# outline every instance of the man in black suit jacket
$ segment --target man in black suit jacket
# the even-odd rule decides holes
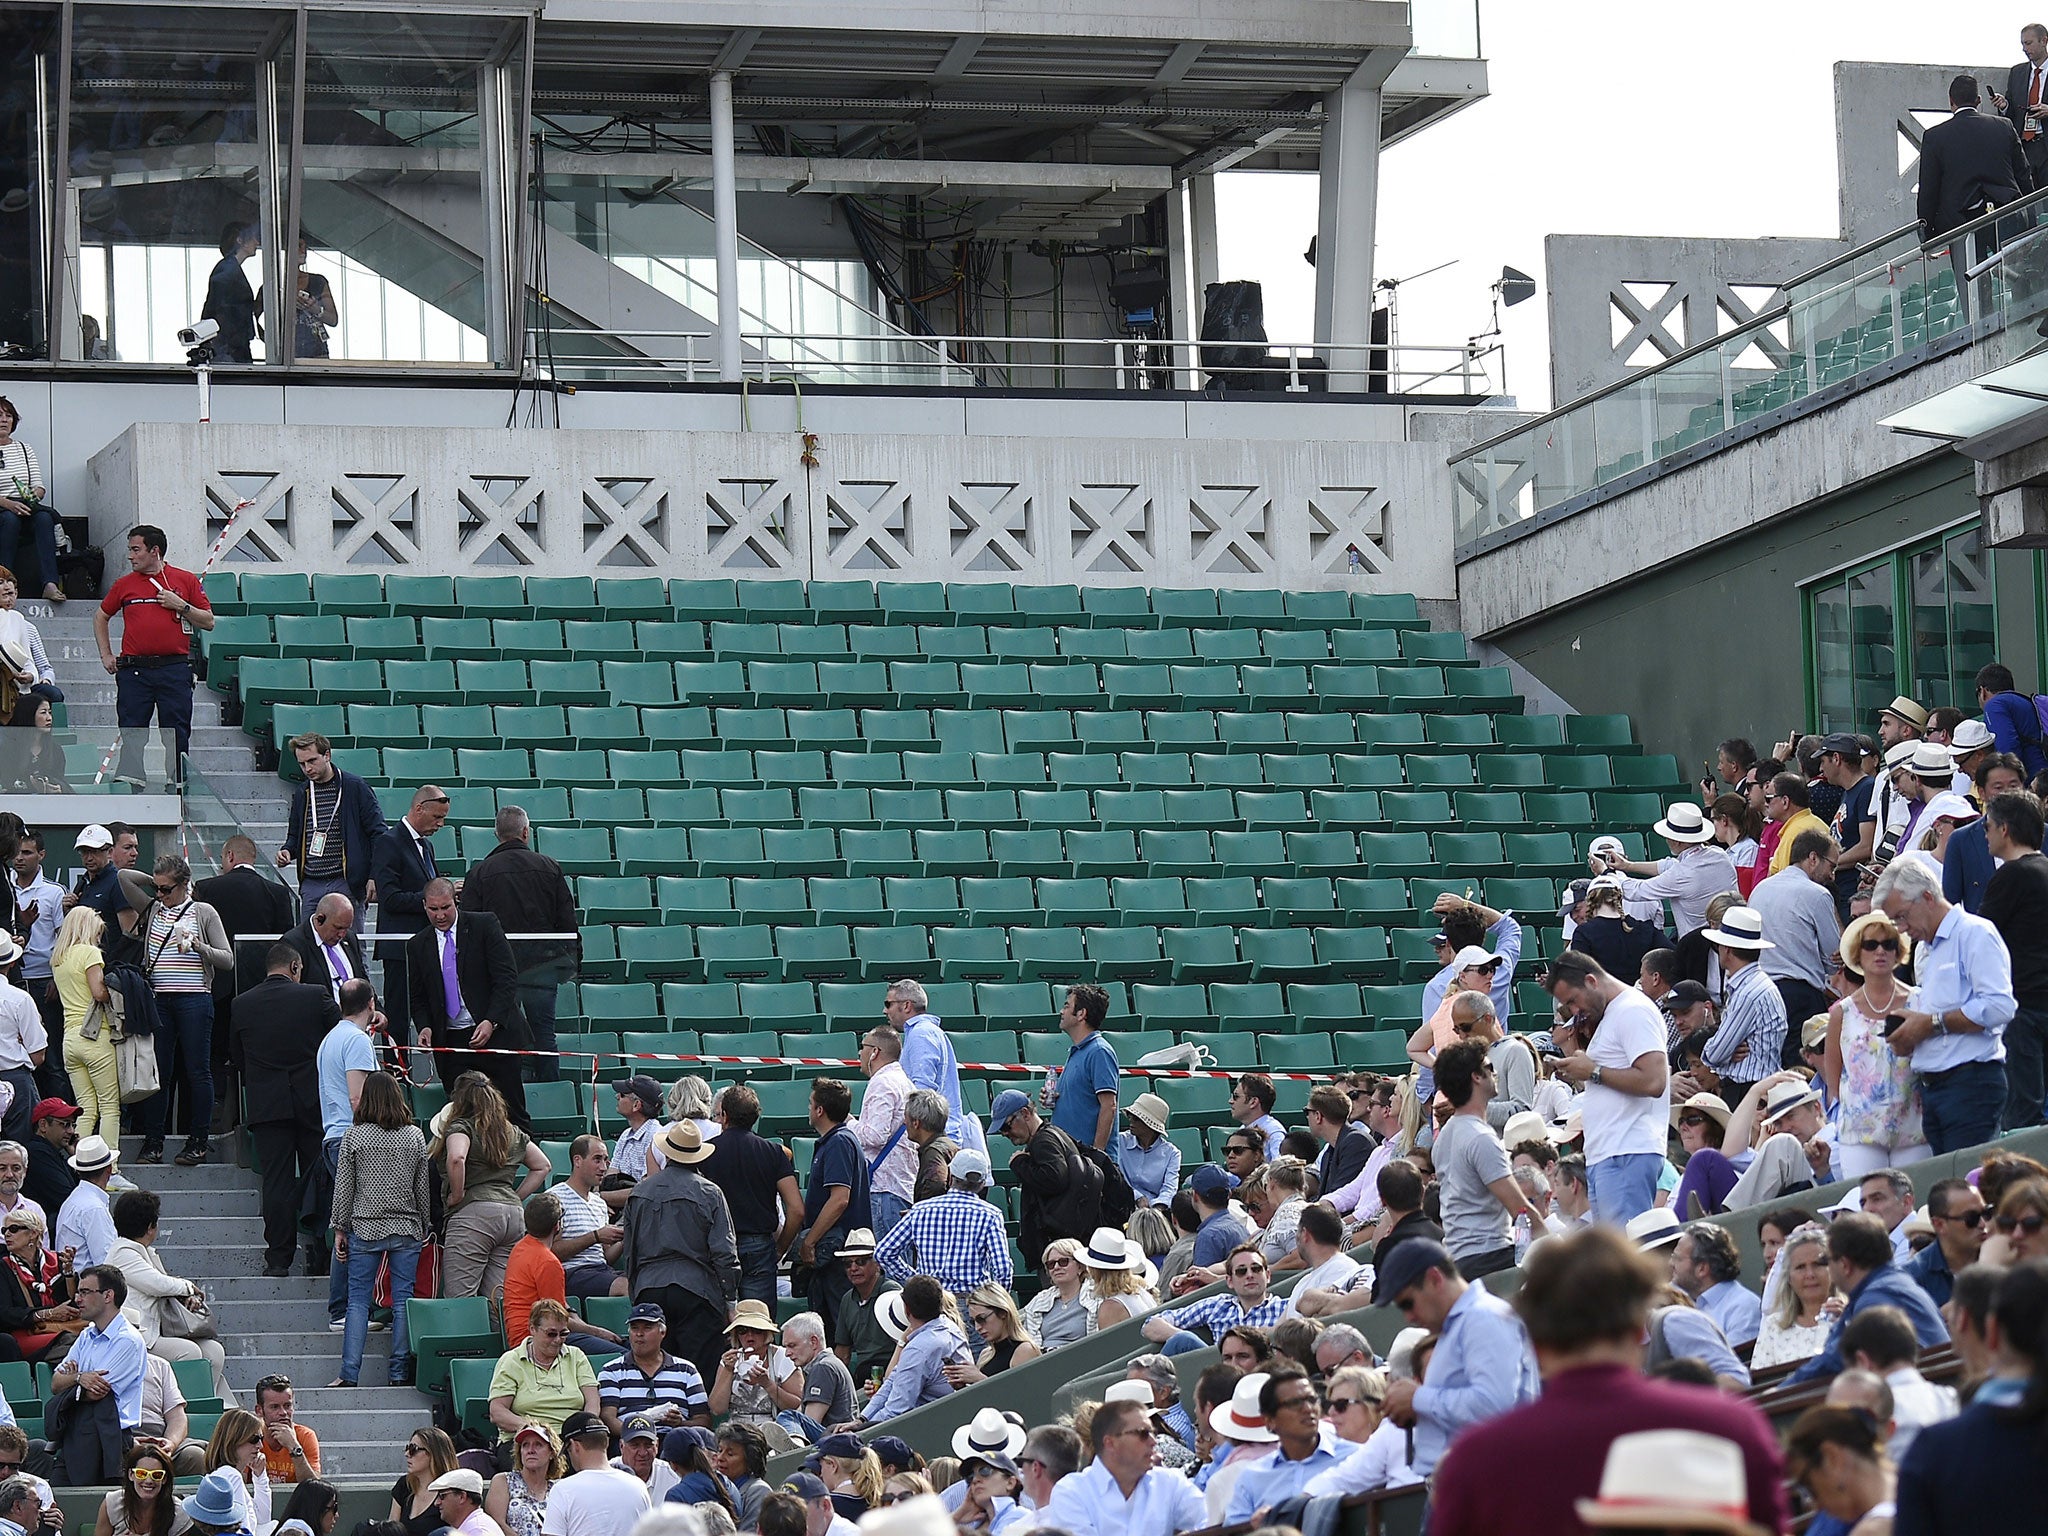
[[[372,843],[372,879],[377,895],[377,931],[410,937],[427,927],[422,897],[426,883],[442,874],[429,840],[446,823],[451,799],[439,786],[427,785],[417,790],[407,813],[385,829]],[[383,992],[393,1040],[402,1045],[410,1043],[410,993],[406,968],[406,943],[403,938],[378,944],[378,957],[383,966]]]
[[[255,842],[244,834],[229,837],[222,850],[222,873],[194,883],[193,896],[217,910],[236,956],[234,969],[215,972],[213,982],[216,1027],[213,1033],[214,1072],[217,1089],[217,1117],[225,1130],[238,1122],[239,1096],[233,1083],[229,1045],[233,1032],[233,1003],[236,995],[262,982],[265,974],[265,955],[274,939],[247,943],[239,942],[245,934],[282,935],[296,926],[296,904],[288,887],[264,875]]]
[[[296,949],[301,957],[305,984],[323,987],[336,1001],[342,981],[355,978],[369,979],[362,944],[353,931],[354,908],[350,898],[337,892],[321,898],[312,916],[289,931],[284,941]]]
[[[1978,112],[1979,89],[1973,76],[1957,76],[1950,86],[1951,119],[1928,129],[1922,140],[1917,205],[1918,218],[1927,239],[1934,240],[2031,191],[2034,183],[2017,135],[2008,121]],[[1960,241],[1951,243],[1950,258],[1955,271],[1962,315],[1968,319],[1971,309],[1967,269],[1997,248],[1994,232],[1987,229],[1976,234],[1974,259]]]
[[[2036,23],[2022,27],[2021,41],[2026,60],[2011,67],[2004,96],[1994,97],[1994,104],[2021,138],[2024,155],[2037,187],[2044,183],[2044,174],[2048,174],[2048,28]]]
[[[529,1124],[518,1056],[483,1052],[529,1050],[531,1041],[518,1003],[517,967],[509,941],[496,917],[484,912],[458,912],[453,884],[443,877],[428,882],[422,899],[429,926],[407,942],[412,1017],[417,1044],[436,1048],[435,1063],[442,1083],[450,1088],[462,1071],[480,1070],[500,1089],[512,1119],[524,1127]],[[443,953],[452,942],[458,1009],[452,1016]]]
[[[262,1204],[266,1253],[264,1274],[275,1279],[289,1275],[306,1187],[321,1167],[322,1123],[317,1064],[319,1044],[341,1016],[335,997],[326,988],[302,983],[303,965],[297,948],[280,942],[268,951],[266,979],[243,995],[230,1048],[248,1089],[249,1127],[262,1172]]]

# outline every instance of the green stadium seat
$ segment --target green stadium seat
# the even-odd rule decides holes
[[[1205,788],[1262,787],[1265,782],[1262,764],[1257,757],[1245,754],[1234,755],[1223,753],[1195,753],[1189,756],[1194,786]]]
[[[1369,877],[1365,878],[1339,878],[1334,882],[1337,900],[1349,923],[1371,926],[1407,921],[1413,913],[1403,879]]]
[[[1078,927],[1012,928],[1008,936],[1013,976],[987,978],[994,981],[1038,981],[1067,984],[1091,977],[1091,971],[1086,961],[1083,933]]]
[[[1408,782],[1416,786],[1467,786],[1473,782],[1473,759],[1465,755],[1406,754],[1403,760]]]
[[[1504,715],[1496,720],[1495,727],[1498,739],[1503,747],[1560,750],[1565,748],[1563,717],[1552,715]]]
[[[1179,703],[1180,695],[1172,680],[1171,668],[1163,663],[1104,663],[1100,669],[1104,695],[1113,708],[1170,709]]]
[[[1589,826],[1594,819],[1591,797],[1583,792],[1566,792],[1552,793],[1531,791],[1522,795],[1523,813],[1527,824],[1535,827],[1572,828]]]
[[[1413,984],[1404,984],[1399,986],[1368,985],[1359,987],[1362,1011],[1383,1029],[1398,1029],[1404,1036],[1421,1023],[1421,986]]]
[[[1075,789],[1024,789],[1016,791],[1017,814],[1028,828],[1066,828],[1093,825],[1095,817],[1090,808],[1090,797],[1087,791]]]
[[[888,981],[915,974],[932,962],[931,936],[920,926],[907,924],[899,927],[856,928],[852,934],[852,946],[866,982]],[[821,989],[821,1008],[826,996]]]
[[[952,877],[896,877],[883,877],[884,906],[893,923],[929,926],[955,923],[960,917],[963,895],[958,884]],[[1025,886],[1028,895],[1028,880]]]
[[[630,925],[617,928],[617,952],[628,980],[635,982],[660,982],[672,979],[695,979],[701,969],[697,961],[692,928],[679,925]]]
[[[1501,834],[1494,832],[1438,832],[1431,837],[1432,851],[1437,863],[1449,874],[1505,875],[1513,866],[1507,859],[1503,848]]]
[[[1205,663],[1227,663],[1234,664],[1263,661],[1259,634],[1253,631],[1220,629],[1200,629],[1191,631],[1177,631],[1168,633],[1185,634],[1195,659]]]
[[[814,625],[784,624],[778,626],[781,651],[787,658],[818,661],[850,658],[851,652],[845,625],[837,623],[821,622]]]
[[[1609,758],[1604,755],[1571,755],[1559,754],[1544,759],[1547,783],[1551,788],[1592,790],[1609,788],[1613,781]]]
[[[1310,707],[1314,701],[1307,666],[1275,664],[1267,666],[1245,666],[1241,673],[1244,698],[1250,709],[1258,711],[1299,711]]]
[[[947,925],[931,929],[931,952],[943,980],[950,982],[978,982],[1013,981],[1021,978],[1022,966],[1011,957],[1006,932],[1000,928],[967,928]]]
[[[773,982],[783,980],[784,966],[775,949],[773,930],[767,923],[738,923],[728,926],[703,926],[696,930],[696,944],[706,982]]]
[[[1330,979],[1376,983],[1384,982],[1394,974],[1395,965],[1389,953],[1386,930],[1376,927],[1326,927],[1312,930],[1316,962]]]
[[[1044,915],[1037,906],[1032,880],[1022,876],[999,876],[995,877],[966,877],[959,881],[959,905],[969,926],[1041,926]]]
[[[724,925],[735,921],[730,882],[725,877],[671,876],[654,877],[654,906],[663,922],[669,924]]]
[[[1114,912],[1107,879],[1100,877],[1046,877],[1038,880],[1036,892],[1038,905],[1047,924],[1077,926],[1101,925],[1113,921]]]
[[[1548,879],[1520,877],[1487,878],[1483,886],[1486,904],[1502,911],[1512,910],[1548,923],[1559,905],[1556,883]]]
[[[716,579],[672,580],[669,584],[670,609],[679,618],[701,620],[730,619],[739,612],[739,606],[733,581]]]
[[[1524,796],[1513,792],[1465,791],[1454,797],[1458,821],[1467,825],[1478,826],[1520,827],[1525,821]]]
[[[1183,629],[1165,629],[1153,631],[1133,631],[1126,634],[1126,652],[1133,662],[1190,662],[1196,659],[1191,630]]]
[[[716,821],[719,813],[716,791],[707,788],[654,785],[644,789],[644,801],[648,820],[659,826],[686,826]]]
[[[535,850],[555,860],[571,875],[604,873],[618,867],[614,859],[609,831],[602,827],[576,827],[550,826],[538,831],[535,838]]]
[[[897,696],[890,686],[887,664],[877,661],[855,660],[846,661],[820,660],[817,664],[820,695],[827,707],[860,709],[887,704]]]
[[[1312,927],[1335,919],[1338,913],[1333,885],[1328,878],[1305,876],[1301,877],[1268,877],[1262,882],[1261,893],[1264,905],[1274,926]]]
[[[1287,875],[1294,869],[1287,854],[1283,833],[1269,828],[1243,832],[1220,830],[1210,834],[1216,869],[1220,872],[1233,875]]]
[[[491,1302],[486,1298],[413,1298],[407,1303],[407,1331],[416,1369],[415,1384],[420,1391],[438,1393],[450,1386],[450,1362],[460,1356],[489,1353],[490,1359],[464,1360],[465,1366],[483,1366],[481,1384],[472,1386],[471,1391],[485,1390],[504,1340],[491,1315]]]
[[[1285,981],[1313,979],[1321,974],[1316,962],[1309,930],[1304,927],[1277,927],[1269,930],[1246,928],[1239,937],[1243,958],[1249,969],[1249,979],[1264,981]]]
[[[839,844],[848,877],[900,875],[923,869],[913,853],[911,830],[903,828],[879,829],[847,828],[839,833]]]
[[[831,828],[789,827],[768,827],[762,829],[763,852],[778,876],[802,876],[822,878],[839,878],[843,876],[843,864],[838,853],[836,836]]]
[[[1089,928],[1082,934],[1089,969],[1068,972],[1068,979],[1081,979],[1091,974],[1123,981],[1165,981],[1171,973],[1171,965],[1162,953],[1161,930],[1149,925],[1132,925],[1123,927],[1098,926]],[[1069,932],[1073,930],[1053,928],[1044,930],[1047,934]]]
[[[877,584],[878,604],[884,623],[895,625],[910,624],[930,625],[952,623],[952,617],[947,608],[949,589],[938,582],[885,582]],[[967,595],[962,601],[971,605],[974,599]]]
[[[1357,857],[1372,875],[1401,877],[1429,873],[1436,867],[1429,834],[1409,831],[1359,833],[1357,840]]]
[[[1335,830],[1366,831],[1381,826],[1389,819],[1382,809],[1380,793],[1372,790],[1341,789],[1310,791],[1308,803],[1308,820],[1319,827]]]
[[[1596,792],[1594,796],[1594,818],[1601,827],[1636,828],[1649,826],[1663,815],[1662,796],[1650,791],[1616,789]]]

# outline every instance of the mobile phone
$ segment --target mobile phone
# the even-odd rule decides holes
[[[1888,1014],[1884,1020],[1881,1028],[1881,1032],[1887,1039],[1907,1022],[1902,1014]]]

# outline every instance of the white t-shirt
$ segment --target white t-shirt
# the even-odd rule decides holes
[[[1342,1289],[1365,1266],[1340,1250],[1329,1260],[1307,1271],[1289,1294],[1285,1315],[1294,1315],[1298,1310],[1298,1300],[1317,1287]]]
[[[1580,1101],[1587,1160],[1590,1165],[1618,1156],[1642,1153],[1666,1154],[1669,1129],[1669,1081],[1663,1093],[1648,1097],[1625,1094],[1602,1085],[1589,1084]],[[1635,986],[1627,986],[1609,1003],[1586,1053],[1602,1069],[1626,1069],[1646,1054],[1664,1054],[1667,1028],[1661,1011]]]
[[[653,1504],[659,1504],[664,1501],[668,1492],[682,1479],[670,1464],[656,1457],[650,1477],[645,1485]],[[614,1457],[609,1465],[613,1468],[630,1476],[636,1475],[623,1462],[622,1458]]]
[[[542,1528],[543,1536],[616,1536],[630,1530],[636,1521],[652,1507],[647,1486],[633,1475],[606,1467],[585,1469],[557,1482],[549,1492]]]

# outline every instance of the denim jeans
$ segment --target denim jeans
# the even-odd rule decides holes
[[[345,1318],[347,1312],[349,1275],[347,1267],[331,1263],[328,1275],[329,1280],[328,1311],[330,1320]],[[331,1211],[331,1194],[338,1175],[338,1158],[342,1137],[323,1142],[322,1156],[325,1166]],[[327,1234],[321,1234],[315,1241],[324,1239]]]
[[[798,1410],[783,1410],[777,1414],[776,1421],[798,1444],[815,1445],[826,1435],[828,1426]]]
[[[22,595],[41,592],[42,587],[58,583],[56,539],[58,515],[48,503],[35,503],[29,516],[0,511],[0,563],[18,573]],[[17,561],[17,552],[23,531],[29,532],[37,558],[37,566],[40,582],[32,581]],[[6,490],[12,495],[14,489],[11,485]]]
[[[870,1194],[872,1229],[878,1240],[888,1235],[889,1231],[903,1219],[909,1208],[909,1203],[898,1196],[876,1189],[871,1189]]]
[[[214,1098],[212,1075],[213,998],[210,992],[158,992],[153,995],[163,1023],[154,1040],[162,1089],[144,1105],[144,1138],[147,1143],[162,1145],[166,1135],[166,1120],[175,1068],[181,1061],[185,1078],[187,1114],[191,1140],[204,1143],[210,1135]]]
[[[739,1237],[736,1243],[740,1267],[739,1294],[742,1299],[757,1299],[766,1303],[772,1314],[776,1304],[776,1274],[778,1257],[773,1236],[749,1235]]]
[[[402,1381],[409,1361],[406,1308],[413,1292],[422,1245],[418,1239],[397,1237],[367,1242],[351,1241],[346,1269],[347,1306],[340,1375],[345,1381],[358,1383],[368,1329],[372,1289],[381,1260],[388,1254],[391,1260],[393,1317],[390,1380],[394,1385]],[[343,1266],[335,1265],[335,1273],[341,1273]]]
[[[1196,1333],[1186,1330],[1177,1330],[1160,1347],[1160,1353],[1169,1356],[1175,1356],[1211,1347],[1209,1343]]]
[[[1923,1074],[1920,1079],[1925,1137],[1935,1156],[1988,1142],[1996,1136],[2007,1096],[2005,1063],[1977,1061],[1942,1072]]]
[[[1613,1156],[1588,1166],[1588,1180],[1595,1221],[1623,1227],[1629,1220],[1654,1206],[1659,1177],[1666,1160],[1655,1152]]]

